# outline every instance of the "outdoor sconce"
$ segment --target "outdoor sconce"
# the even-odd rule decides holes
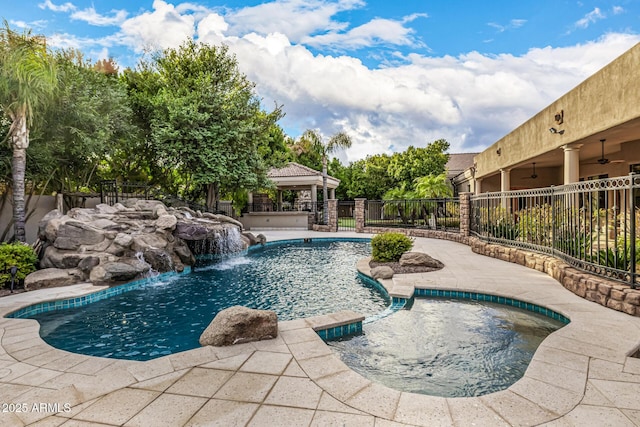
[[[11,286],[10,288],[12,294],[14,291],[14,287],[15,277],[18,271],[18,269],[16,266],[11,266],[10,268],[11,282]]]
[[[562,109],[555,114],[554,119],[558,125],[563,124],[564,112]]]
[[[565,131],[563,130],[559,130],[553,127],[552,127],[548,130],[553,134],[560,134],[560,135],[564,134]]]

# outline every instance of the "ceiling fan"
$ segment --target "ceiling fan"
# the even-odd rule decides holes
[[[601,145],[601,157],[594,162],[588,164],[596,164],[605,165],[611,163],[620,163],[624,161],[625,160],[613,160],[613,161],[609,159],[604,157],[604,144],[606,140],[607,139],[600,139]]]
[[[538,176],[536,172],[536,164],[534,161],[532,164],[532,173],[530,176],[526,177],[526,176],[521,179],[536,179]]]

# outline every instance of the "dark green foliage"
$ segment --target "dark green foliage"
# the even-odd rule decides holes
[[[9,284],[11,280],[10,267],[15,266],[18,268],[16,276],[16,280],[23,280],[29,274],[36,270],[35,266],[37,262],[37,257],[31,246],[18,242],[13,243],[4,243],[0,244],[0,283]]]
[[[401,233],[393,232],[387,232],[374,236],[371,241],[372,249],[372,260],[378,262],[391,262],[398,261],[402,254],[410,250],[413,245],[412,239]]]
[[[487,224],[487,231],[490,236],[497,238],[515,240],[518,238],[520,231],[517,225],[510,222],[505,222],[499,221],[495,224]]]

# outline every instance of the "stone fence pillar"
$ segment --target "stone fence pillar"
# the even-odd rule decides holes
[[[364,233],[365,219],[365,204],[366,198],[355,198],[355,232],[360,233]]]
[[[470,204],[470,197],[472,193],[465,192],[459,194],[460,207],[459,211],[460,217],[460,235],[463,236],[468,237],[470,233],[470,217],[471,213]]]
[[[327,199],[328,219],[328,226],[330,232],[338,232],[338,199]]]

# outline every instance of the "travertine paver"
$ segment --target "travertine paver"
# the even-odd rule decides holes
[[[627,357],[640,347],[640,319],[585,301],[568,291],[546,275],[524,267],[473,254],[468,247],[452,242],[417,238],[413,250],[427,252],[446,264],[442,270],[423,274],[399,275],[383,283],[390,292],[409,293],[416,287],[475,291],[507,296],[549,307],[571,318],[571,324],[553,333],[541,344],[523,378],[504,391],[473,398],[444,398],[397,391],[376,383],[350,370],[310,328],[335,324],[354,315],[347,312],[279,323],[278,339],[221,348],[207,347],[143,362],[103,359],[69,353],[49,346],[39,338],[37,321],[0,318],[0,403],[8,406],[0,409],[0,426],[198,426],[202,425],[301,426],[365,426],[369,427],[542,425],[558,427],[591,425],[640,426],[640,359]],[[0,299],[0,315],[39,301],[82,295],[101,288],[86,285],[38,290]],[[294,231],[268,231],[268,240],[329,235]],[[366,273],[367,262],[359,262],[359,268]],[[357,234],[339,234],[343,236],[365,237]]]

